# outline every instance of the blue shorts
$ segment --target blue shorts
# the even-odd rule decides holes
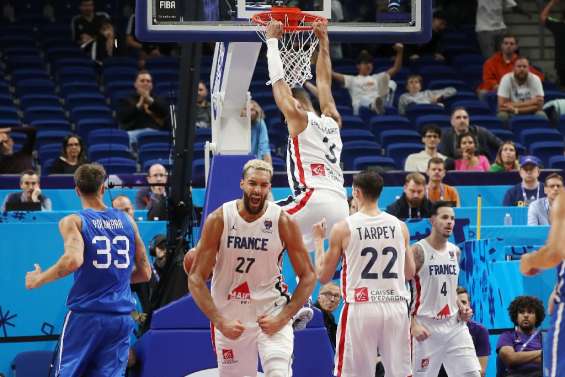
[[[547,335],[545,338],[543,354],[544,372],[544,377],[565,377],[565,303],[560,303],[555,305],[554,311],[551,318],[551,325]]]
[[[130,336],[134,327],[134,322],[129,314],[80,313],[69,311],[65,319],[59,347],[56,377],[92,376],[101,377],[111,377],[124,376],[127,364],[130,342]]]

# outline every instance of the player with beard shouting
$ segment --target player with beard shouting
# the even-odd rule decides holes
[[[314,288],[316,277],[298,226],[279,206],[266,200],[270,190],[273,171],[271,165],[261,160],[251,160],[245,164],[240,185],[244,198],[225,203],[206,219],[201,238],[194,254],[194,260],[189,277],[189,288],[196,303],[212,323],[212,337],[217,357],[219,375],[235,377],[257,375],[257,354],[259,353],[266,376],[291,376],[291,358],[293,351],[293,340],[292,317],[304,304]],[[299,282],[291,298],[282,275],[282,257],[285,247]],[[211,293],[206,285],[206,281],[213,270]]]

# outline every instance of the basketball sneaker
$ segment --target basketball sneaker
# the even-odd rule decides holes
[[[299,331],[303,330],[312,319],[314,314],[313,309],[309,307],[302,307],[295,315],[293,318],[293,330],[295,331]]]

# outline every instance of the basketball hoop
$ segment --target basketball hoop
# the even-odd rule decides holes
[[[272,20],[276,20],[282,22],[283,26],[283,34],[280,40],[280,44],[279,49],[285,73],[284,78],[285,82],[292,88],[303,85],[305,81],[312,79],[311,66],[311,58],[319,42],[313,31],[313,23],[317,21],[327,21],[324,17],[313,15],[302,11],[298,8],[292,7],[273,7],[270,11],[257,13],[250,19],[257,27],[257,33],[264,42],[266,42],[266,28],[268,23]],[[266,85],[271,84],[269,80]]]

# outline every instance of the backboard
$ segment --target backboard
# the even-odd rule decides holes
[[[243,0],[136,0],[136,35],[141,41],[162,42],[259,41],[255,26],[248,20],[256,13],[268,10],[273,6],[297,6],[303,11],[328,18],[331,41],[355,42],[386,43],[402,42],[407,43],[425,43],[431,36],[431,0],[263,0],[259,1]],[[184,8],[188,2],[200,1],[198,15],[188,14]]]

